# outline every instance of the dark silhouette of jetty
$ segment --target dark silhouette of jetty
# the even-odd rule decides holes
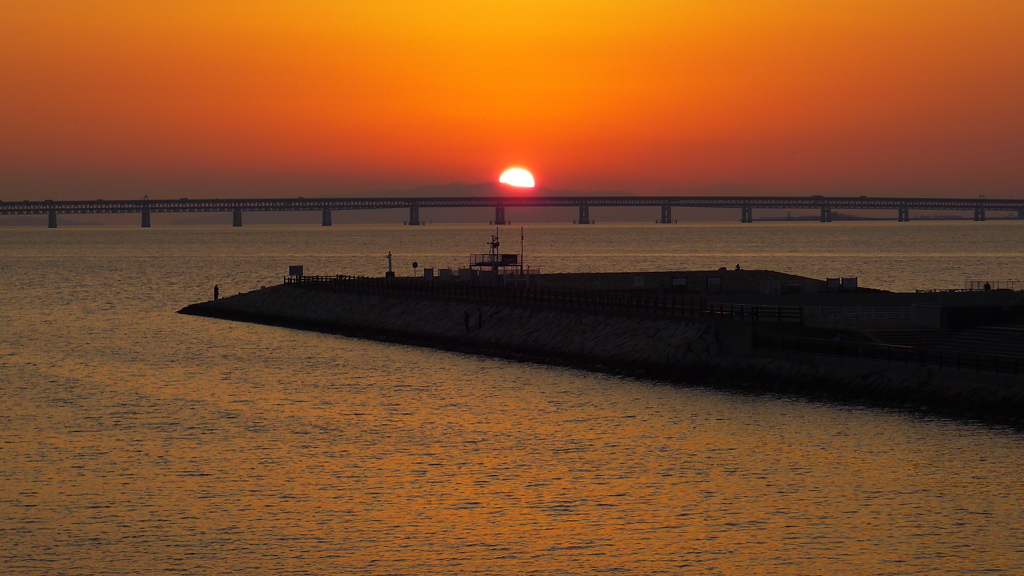
[[[1024,405],[1024,302],[1020,293],[992,282],[974,283],[962,289],[898,294],[859,286],[855,278],[816,279],[764,270],[720,270],[591,274],[531,274],[519,267],[513,276],[493,274],[485,267],[458,271],[425,269],[420,277],[288,276],[282,285],[185,307],[181,313],[307,329],[673,381],[864,402],[1004,422],[1017,422]]]

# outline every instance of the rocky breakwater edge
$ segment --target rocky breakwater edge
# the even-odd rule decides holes
[[[741,323],[696,319],[667,319],[626,314],[588,313],[551,308],[457,301],[405,295],[331,291],[279,285],[216,300],[189,305],[178,312],[182,314],[308,330],[394,343],[568,367],[617,375],[704,387],[786,395],[879,406],[1000,423],[1020,425],[1024,411],[1024,381],[1016,383],[980,376],[974,379],[944,375],[941,371],[905,369],[869,362],[851,363],[823,356],[784,354],[752,348],[752,327]]]

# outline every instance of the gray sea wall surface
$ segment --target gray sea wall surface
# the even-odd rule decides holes
[[[851,362],[843,359],[752,348],[752,327],[749,323],[655,318],[623,314],[582,313],[533,306],[495,305],[412,296],[332,291],[281,285],[188,306],[179,313],[289,327],[420,346],[580,368],[588,370],[702,386],[784,394],[878,405],[1012,424],[1024,420],[1024,385],[1015,379],[865,361]]]

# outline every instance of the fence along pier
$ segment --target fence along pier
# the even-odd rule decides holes
[[[428,282],[417,278],[383,278],[338,275],[334,276],[289,276],[284,278],[284,286],[341,292],[453,301],[476,305],[512,306],[577,313],[734,323],[791,325],[795,327],[830,325],[827,316],[854,314],[904,318],[910,309],[892,308],[863,308],[849,309],[797,306],[740,304],[716,302],[701,298],[668,295],[480,285],[441,281]],[[936,368],[961,372],[989,373],[1017,377],[1024,376],[1024,359],[1011,356],[877,343],[835,340],[754,331],[752,335],[752,348],[816,356],[825,356]]]
[[[346,292],[384,294],[462,301],[480,304],[502,304],[559,309],[567,311],[613,313],[675,318],[712,318],[741,321],[803,323],[803,307],[797,306],[734,304],[713,302],[699,298],[660,295],[536,288],[509,286],[463,285],[453,282],[429,282],[416,278],[379,278],[338,275],[334,276],[289,276],[284,278],[284,285],[295,287]]]

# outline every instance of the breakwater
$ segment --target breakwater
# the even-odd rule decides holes
[[[986,374],[973,375],[911,364],[897,365],[864,359],[856,360],[754,346],[757,327],[786,327],[786,313],[776,306],[776,322],[752,322],[751,318],[771,318],[766,310],[743,310],[744,321],[736,314],[712,314],[692,308],[655,314],[655,303],[637,301],[601,310],[602,304],[573,306],[570,300],[538,300],[506,292],[471,291],[444,293],[401,290],[385,293],[350,282],[342,290],[298,284],[276,286],[183,308],[180,313],[304,329],[476,354],[575,367],[588,370],[688,384],[858,402],[1001,422],[1017,422],[1024,410],[1024,387],[1012,378]]]

